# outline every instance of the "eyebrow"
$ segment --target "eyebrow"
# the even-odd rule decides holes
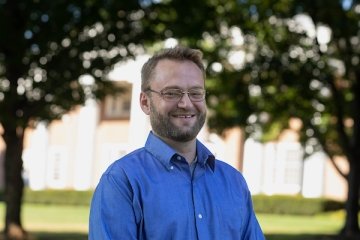
[[[184,90],[184,89],[178,86],[168,86],[164,88],[161,90],[175,89]],[[194,86],[185,90],[200,89],[205,89],[204,87],[200,86]]]

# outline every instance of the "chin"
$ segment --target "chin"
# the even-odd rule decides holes
[[[179,142],[187,142],[191,141],[195,139],[195,137],[183,136],[178,136],[170,138],[174,141]]]
[[[190,132],[192,133],[186,132],[182,132],[184,133],[171,134],[171,139],[172,139],[179,142],[186,142],[191,141],[195,139],[196,139],[197,133]]]

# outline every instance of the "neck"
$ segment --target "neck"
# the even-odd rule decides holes
[[[156,135],[160,138],[175,150],[182,156],[186,159],[186,161],[190,164],[192,163],[196,156],[196,139],[184,142],[175,141],[171,139],[166,138]]]

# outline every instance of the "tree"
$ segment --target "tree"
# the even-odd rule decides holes
[[[210,110],[210,127],[219,132],[229,127],[238,126],[244,127],[249,135],[260,132],[262,140],[273,138],[283,129],[287,127],[289,118],[298,118],[302,120],[301,139],[309,154],[320,149],[326,153],[338,171],[348,181],[348,194],[346,204],[346,218],[342,232],[346,236],[359,236],[358,214],[359,208],[360,166],[360,65],[360,0],[336,0],[332,1],[320,0],[239,0],[235,1],[215,0],[202,1],[174,0],[170,1],[160,1],[152,6],[155,12],[162,13],[161,24],[165,36],[177,38],[183,44],[202,49],[207,60],[209,77],[208,86],[209,90],[208,103]],[[345,156],[349,164],[349,173],[341,172],[333,158],[338,155]]]
[[[248,134],[261,133],[262,139],[274,137],[287,126],[289,118],[298,118],[302,120],[301,139],[309,154],[322,149],[328,155],[331,161],[348,183],[348,194],[346,204],[346,218],[342,232],[345,236],[359,236],[358,213],[359,209],[360,167],[360,43],[360,2],[356,0],[319,1],[307,0],[270,0],[264,1],[250,0],[228,1],[204,1],[198,10],[196,3],[190,12],[180,6],[178,1],[164,2],[168,9],[172,6],[177,6],[176,17],[178,21],[191,22],[191,29],[197,29],[202,36],[196,41],[183,37],[184,31],[176,32],[178,22],[172,21],[167,26],[180,41],[203,50],[206,56],[210,81],[207,83],[210,90],[208,100],[210,111],[210,126],[220,132],[225,129],[234,126],[243,126]],[[338,155],[345,156],[349,164],[349,173],[341,172],[333,158]]]
[[[95,81],[92,87],[93,94],[98,98],[102,98],[106,94],[117,90],[106,79],[106,74],[114,63],[137,54],[142,50],[141,45],[148,39],[152,39],[156,36],[145,30],[142,23],[146,13],[143,9],[145,1],[130,0],[126,1],[96,0],[74,1],[66,0],[44,1],[34,0],[28,1],[24,0],[10,1],[5,0],[0,2],[0,120],[3,130],[2,136],[6,144],[5,163],[5,198],[6,208],[5,233],[9,239],[23,239],[26,235],[23,230],[20,216],[24,183],[21,176],[22,168],[22,157],[24,130],[41,120],[49,122],[60,117],[74,106],[84,102],[85,92],[78,79],[82,76],[91,75]]]
[[[0,122],[4,130],[3,137],[7,146],[5,160],[6,183],[5,196],[7,205],[5,231],[9,234],[13,228],[22,230],[20,215],[23,184],[21,177],[22,162],[21,158],[24,129],[40,120],[50,121],[59,117],[77,104],[84,103],[84,90],[78,80],[80,76],[89,74],[96,80],[92,90],[96,97],[100,98],[113,89],[105,77],[113,63],[136,54],[142,49],[140,45],[171,37],[180,39],[181,43],[202,49],[207,60],[210,92],[208,99],[210,110],[210,126],[219,131],[234,126],[244,126],[249,134],[256,132],[271,133],[279,131],[286,126],[289,117],[298,117],[303,121],[302,136],[303,143],[313,147],[314,151],[321,147],[331,158],[337,154],[347,156],[351,172],[343,174],[349,182],[349,193],[346,207],[347,215],[343,232],[351,235],[359,232],[357,217],[359,193],[360,150],[360,126],[359,47],[359,0],[318,1],[300,0],[178,0],[160,1],[144,0],[140,1],[90,0],[81,1],[59,0],[52,1],[26,0],[12,1],[5,0],[0,2]],[[326,41],[317,37],[321,31],[331,30],[331,38]],[[307,15],[313,24],[313,28],[303,26]]]

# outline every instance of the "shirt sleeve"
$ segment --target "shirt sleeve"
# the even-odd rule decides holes
[[[123,171],[115,177],[109,173],[103,175],[94,193],[90,209],[89,230],[89,240],[104,240],[125,239],[134,240],[138,239],[138,230],[133,201],[133,192],[130,184]]]
[[[247,198],[248,220],[245,226],[245,230],[243,233],[243,238],[241,239],[248,240],[265,240],[265,238],[257,219],[255,213],[253,209],[252,199],[249,190],[247,190]]]

